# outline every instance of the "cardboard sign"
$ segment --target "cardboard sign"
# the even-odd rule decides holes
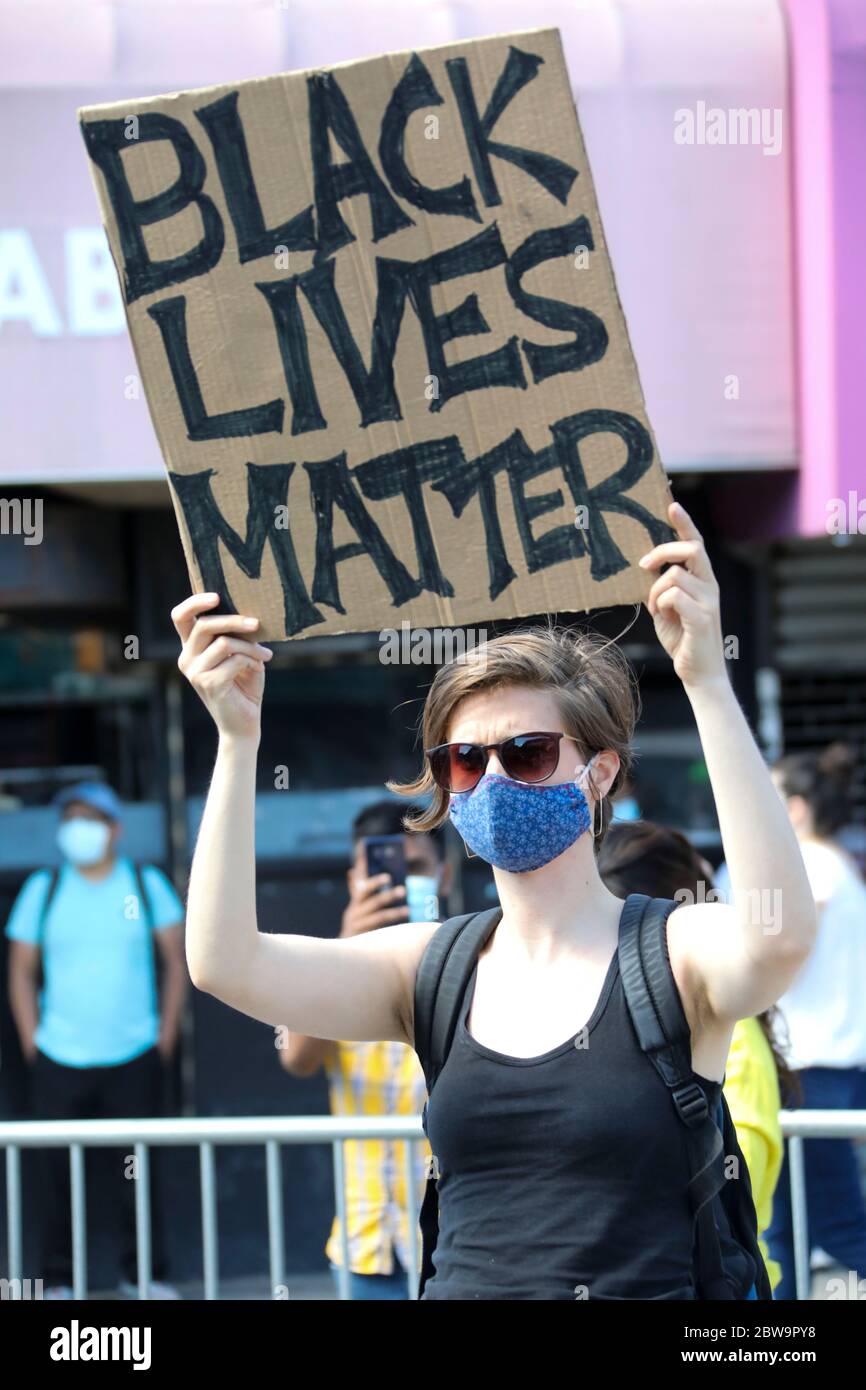
[[[219,591],[228,610],[257,615],[268,638],[372,630],[388,626],[445,626],[531,613],[585,609],[645,597],[651,578],[633,566],[638,555],[672,534],[664,518],[670,494],[651,431],[616,289],[557,30],[539,30],[150,99],[85,108],[79,113],[151,416],[164,455],[194,590]]]

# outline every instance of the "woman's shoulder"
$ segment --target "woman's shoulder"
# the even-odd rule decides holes
[[[405,1042],[411,1046],[414,1041],[414,1009],[415,983],[421,960],[428,945],[443,924],[438,922],[405,923],[382,927],[368,935],[377,938],[372,944],[386,955],[399,973],[399,1010],[405,1033]]]

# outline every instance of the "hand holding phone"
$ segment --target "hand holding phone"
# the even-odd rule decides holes
[[[405,859],[402,836],[368,837],[364,842],[363,850],[366,867],[366,877],[360,877],[354,869],[349,875],[350,901],[343,914],[340,935],[345,937],[408,921],[405,884]]]

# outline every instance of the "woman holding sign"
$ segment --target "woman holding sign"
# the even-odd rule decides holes
[[[470,851],[492,864],[501,908],[464,929],[477,942],[425,1114],[438,1182],[425,1211],[425,1299],[692,1299],[711,1296],[746,1297],[759,1272],[745,1263],[733,1280],[717,1264],[715,1293],[693,1265],[695,1218],[686,1193],[694,1167],[680,1120],[713,1118],[735,1022],[768,1008],[786,990],[811,951],[816,929],[812,897],[793,831],[727,679],[716,582],[699,533],[682,507],[672,503],[669,517],[679,539],[655,547],[640,563],[656,577],[646,603],[693,708],[711,780],[733,887],[733,904],[682,903],[667,916],[663,966],[674,984],[692,1066],[672,1102],[665,1082],[643,1054],[629,1016],[634,980],[620,969],[629,906],[605,889],[594,856],[612,798],[628,773],[635,712],[631,675],[617,647],[589,634],[538,629],[501,636],[440,669],[430,687],[423,716],[425,766],[406,794],[433,790],[431,806],[415,824],[421,830],[451,818]],[[267,651],[255,641],[256,618],[207,615],[216,594],[187,599],[172,614],[184,646],[179,664],[218,724],[219,751],[192,867],[187,914],[187,956],[193,983],[255,1019],[333,1040],[396,1039],[414,1046],[428,1068],[430,962],[456,929],[450,924],[400,924],[344,941],[259,933],[256,927],[254,817],[256,763]],[[773,912],[753,911],[769,894]]]

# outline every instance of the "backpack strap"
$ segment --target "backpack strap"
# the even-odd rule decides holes
[[[675,900],[653,899],[640,893],[628,896],[622,915],[618,950],[622,982],[629,1013],[640,1045],[669,1090],[679,1118],[685,1128],[691,1175],[687,1193],[696,1225],[698,1284],[701,1299],[726,1300],[735,1296],[724,1271],[713,1200],[725,1187],[723,1135],[710,1109],[704,1092],[692,1076],[690,1031],[669,962],[666,927],[668,917],[679,905]]]
[[[448,1056],[466,987],[480,951],[501,918],[501,908],[497,908],[449,919],[441,925],[428,942],[416,972],[414,999],[414,1047],[422,1066],[429,1096]],[[427,1280],[435,1272],[432,1260],[438,1240],[438,1162],[433,1154],[419,1218],[422,1241],[422,1263],[418,1291],[420,1300]],[[425,1101],[421,1122],[427,1133],[427,1105]]]
[[[150,940],[150,950],[149,954],[153,992],[154,1005],[159,1016],[160,1012],[159,977],[157,950],[155,935],[155,916],[151,899],[147,889],[143,871],[145,866],[136,861],[131,861],[131,865],[137,893],[144,915],[144,920],[149,932]]]
[[[422,1065],[429,1095],[448,1056],[465,990],[479,953],[501,918],[501,907],[467,914],[445,921],[432,936],[422,956],[416,975],[414,995],[414,1046]]]
[[[152,904],[146,885],[143,872],[144,865],[132,860],[132,867],[137,893],[143,909],[146,924],[150,930],[154,930],[155,922]]]
[[[34,944],[41,949],[47,918],[59,884],[61,871],[59,867],[54,867],[49,870],[49,879],[39,913],[37,928],[37,936]]]

